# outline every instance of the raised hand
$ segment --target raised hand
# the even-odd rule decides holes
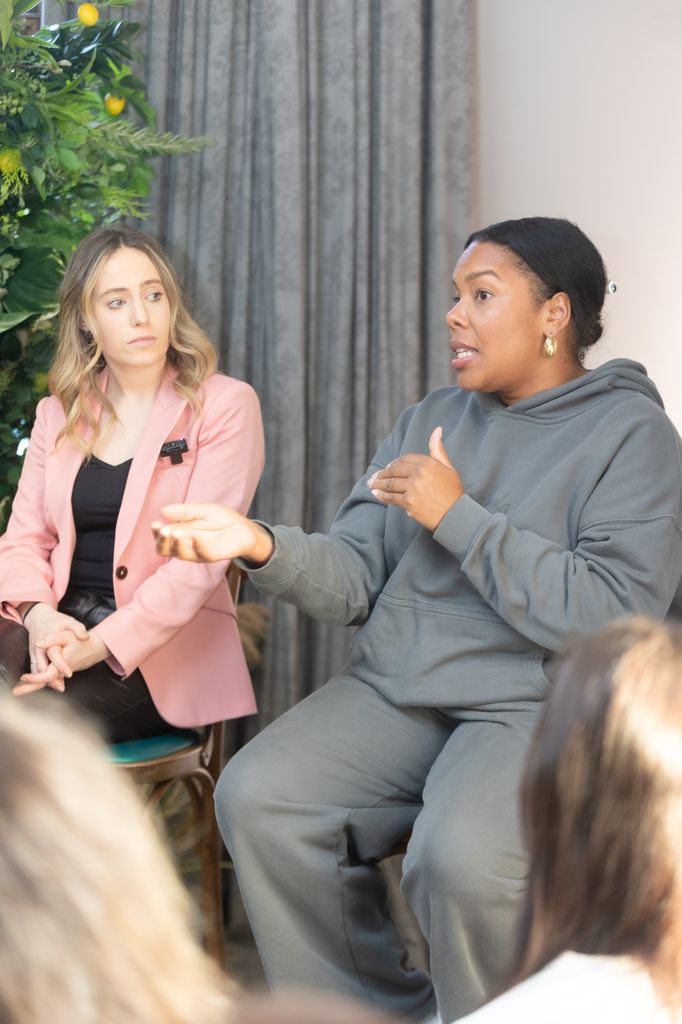
[[[464,488],[458,473],[448,457],[442,442],[442,427],[436,427],[429,438],[429,455],[411,453],[394,460],[384,469],[374,474],[367,482],[374,497],[383,502],[402,508],[421,525],[430,530],[435,530],[445,514],[464,493]]]
[[[212,562],[239,557],[243,557],[260,564],[265,563],[271,556],[274,545],[270,533],[259,525],[236,511],[216,504],[187,503],[166,506],[160,510],[167,523],[159,521],[152,523],[152,531],[156,540],[156,549],[159,554],[194,562]]]

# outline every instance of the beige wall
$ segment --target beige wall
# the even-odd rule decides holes
[[[591,358],[590,366],[622,354],[643,362],[661,391],[669,413],[682,432],[682,0],[477,0],[480,167],[478,221],[482,224],[509,217],[538,214],[564,216],[578,223],[599,247],[619,291],[606,301],[607,332]]]

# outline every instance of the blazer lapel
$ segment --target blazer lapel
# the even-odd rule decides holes
[[[60,541],[64,543],[65,549],[73,551],[76,539],[72,506],[71,501],[74,481],[83,460],[83,452],[78,446],[68,441],[63,441],[47,455],[45,470],[45,499],[58,532]],[[57,434],[64,422],[64,417],[62,416],[51,438],[51,443],[53,446]]]
[[[82,449],[72,441],[62,441],[54,448],[57,435],[63,426],[66,418],[60,406],[59,413],[50,424],[51,432],[46,441],[47,456],[45,469],[46,489],[45,501],[59,532],[60,541],[72,552],[75,547],[76,538],[72,504],[72,495],[75,478],[83,462],[84,456]],[[101,406],[93,400],[91,404],[92,415],[97,423],[101,414]],[[106,389],[107,373],[105,369],[98,377],[98,384],[102,390]],[[91,432],[86,426],[83,437],[88,438]]]
[[[173,376],[168,374],[163,380],[158,390],[154,406],[141,443],[134,457],[128,477],[117,522],[114,553],[115,564],[125,549],[139,518],[142,506],[149,487],[150,481],[160,456],[160,449],[185,409],[189,408],[187,401],[175,392],[173,385]]]

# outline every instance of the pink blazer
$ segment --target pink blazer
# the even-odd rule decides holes
[[[171,375],[162,382],[145,434],[131,466],[116,527],[114,558],[114,586],[117,610],[95,629],[112,653],[109,663],[122,676],[139,667],[161,716],[176,726],[195,726],[252,713],[257,709],[238,634],[235,612],[225,578],[227,561],[203,566],[157,556],[150,526],[164,504],[188,501],[217,502],[247,512],[264,464],[263,428],[257,396],[248,384],[217,373],[202,384],[203,408],[197,419],[185,399],[176,394]],[[42,601],[55,608],[67,588],[75,543],[75,530],[71,505],[73,483],[84,456],[74,444],[54,444],[66,417],[58,399],[50,396],[40,402],[8,528],[0,540],[0,614],[17,620],[16,605],[24,601]],[[159,456],[163,442],[184,438],[189,448],[179,465]],[[99,383],[106,388],[106,372]]]

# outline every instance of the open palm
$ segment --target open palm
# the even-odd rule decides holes
[[[216,504],[202,503],[167,505],[160,511],[166,523],[158,521],[152,524],[158,554],[195,562],[213,562],[242,556],[259,561],[266,561],[272,550],[272,542],[267,532],[237,511]]]

